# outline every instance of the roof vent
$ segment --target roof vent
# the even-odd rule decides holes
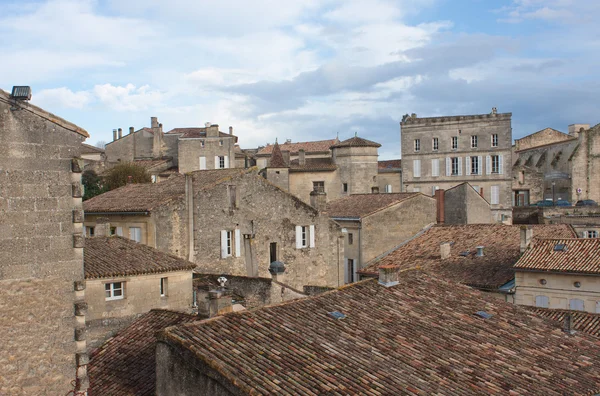
[[[31,100],[32,95],[30,86],[13,86],[11,95],[12,99],[19,100],[27,100],[27,101]]]
[[[483,257],[484,255],[484,246],[478,246],[476,247],[477,251],[476,255],[479,257]]]
[[[467,251],[460,252],[459,255],[463,257],[467,257],[470,253],[468,249]]]
[[[566,252],[568,249],[566,244],[556,244],[553,250],[555,251],[559,251]]]
[[[484,311],[477,311],[474,315],[480,317],[484,319],[488,319],[492,318],[493,315],[490,314]]]
[[[207,128],[211,126],[211,122],[205,122],[205,127]]]
[[[334,311],[332,312],[328,312],[328,316],[336,320],[341,320],[346,318],[346,315],[338,311]]]
[[[283,263],[279,261],[273,261],[270,265],[268,271],[273,275],[279,274],[283,274],[285,272],[285,268],[284,263]]]

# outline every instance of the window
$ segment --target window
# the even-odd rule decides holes
[[[96,227],[86,227],[86,236],[88,237],[92,237],[94,236],[95,228]]]
[[[206,164],[206,157],[199,157],[199,168],[200,170],[204,170],[207,169]]]
[[[419,152],[420,150],[420,139],[415,139],[414,142],[414,150],[415,152]]]
[[[204,148],[205,146],[205,141],[203,140],[200,141],[201,148]]]
[[[355,272],[354,263],[354,259],[347,259],[347,283],[353,283],[354,281]]]
[[[598,236],[598,234],[596,230],[587,230],[589,231],[584,231],[584,238],[597,238]]]
[[[122,227],[111,227],[110,230],[110,235],[112,236],[116,235],[119,236],[123,236],[123,231]]]
[[[491,158],[491,173],[493,174],[497,174],[501,173],[500,170],[501,166],[500,165],[500,156],[498,155],[492,155]]]
[[[470,168],[470,174],[473,175],[479,175],[480,173],[480,166],[479,157],[475,156],[474,157],[470,157],[470,163],[471,161]]]
[[[277,261],[277,243],[275,242],[271,242],[269,246],[270,258],[270,263]]]
[[[451,175],[456,176],[454,175],[459,175],[459,169],[460,171],[459,162],[459,157],[452,157],[451,160]]]
[[[129,227],[129,238],[134,241],[140,243],[141,243],[142,238],[141,235],[141,228],[139,227]]]
[[[439,175],[439,159],[432,159],[431,162],[431,176],[434,177],[438,177]]]
[[[343,183],[343,192],[346,193],[348,192],[348,183]]]
[[[432,196],[435,196],[435,193],[438,189],[439,191],[439,186],[432,186]]]
[[[478,136],[476,135],[472,135],[471,138],[471,148],[477,148],[478,146]]]
[[[458,137],[455,136],[451,138],[451,149],[453,150],[457,150],[458,148]]]
[[[222,140],[219,141],[219,146],[223,146],[224,141]]]
[[[385,192],[388,193],[392,193],[392,186],[391,184],[387,184],[386,186],[385,184]]]
[[[569,309],[572,310],[584,311],[584,301],[580,299],[571,299],[569,303]]]
[[[435,136],[432,140],[432,150],[434,151],[438,151],[439,147],[439,139],[436,137]]]
[[[308,247],[313,248],[315,247],[315,228],[314,224],[309,226],[296,226],[296,248],[299,249]]]
[[[224,255],[221,256],[223,257],[231,257],[232,255],[233,243],[233,232],[231,231],[225,231],[224,237],[224,242],[222,241],[223,246],[224,250],[223,249]]]
[[[324,193],[325,191],[324,185],[324,181],[313,181],[313,191],[317,192],[321,192]]]
[[[353,244],[353,233],[348,233],[348,244],[351,245]]]
[[[105,300],[114,300],[123,299],[124,297],[123,288],[124,290],[124,282],[112,282],[114,283],[109,283],[105,284]]]
[[[545,308],[549,308],[549,299],[547,296],[539,295],[540,296],[536,296],[535,302],[535,306],[538,307]]]
[[[167,282],[168,278],[164,277],[165,278],[160,278],[160,295],[164,297],[165,296],[167,296]]]
[[[241,257],[241,234],[239,228],[234,230],[221,230],[221,258],[234,257]]]
[[[491,137],[491,147],[498,147],[498,134],[492,134]]]
[[[496,185],[492,185],[494,186],[491,186],[491,201],[490,203],[495,205],[499,204],[499,190],[500,190],[499,186]]]
[[[421,160],[419,159],[415,159],[417,160],[413,160],[413,177],[420,177],[421,175]]]
[[[220,169],[224,169],[225,167],[225,158],[226,157],[222,156],[217,157],[219,158],[219,167]]]
[[[419,187],[413,187],[413,192],[421,192],[421,188]]]

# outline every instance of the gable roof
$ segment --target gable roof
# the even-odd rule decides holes
[[[412,198],[419,196],[426,197],[420,193],[380,193],[378,194],[353,194],[343,198],[332,201],[327,204],[327,213],[329,217],[338,218],[360,218],[368,216],[378,211]],[[429,200],[434,198],[427,197]]]
[[[304,142],[286,143],[279,145],[282,151],[288,151],[292,154],[296,154],[302,149],[307,153],[323,153],[328,152],[331,145],[336,143],[338,139],[328,139],[330,140],[314,141]],[[274,145],[268,145],[257,152],[255,156],[270,156],[274,148]]]
[[[600,274],[600,239],[596,238],[580,238],[566,239],[537,239],[514,266],[515,270],[574,273],[589,274]],[[565,250],[555,251],[556,245],[563,245]]]
[[[541,316],[549,318],[563,325],[565,316],[567,313],[571,314],[573,321],[573,327],[576,331],[580,331],[600,338],[600,313],[594,313],[579,311],[560,310],[534,307],[528,307],[534,312]]]
[[[305,164],[300,166],[299,159],[292,160],[290,163],[290,172],[304,172],[327,171],[334,171],[337,169],[337,165],[334,163],[333,158],[330,157],[326,158],[305,158]]]
[[[519,139],[515,139],[515,146],[516,152],[526,151],[526,150],[539,148],[565,142],[577,140],[577,137],[567,134],[552,128],[545,128],[539,131],[538,131]],[[539,142],[535,141],[539,138]]]
[[[330,147],[331,149],[335,148],[350,147],[381,147],[381,144],[356,136],[351,138],[335,144]]]
[[[90,137],[87,131],[71,122],[68,121],[51,113],[46,111],[39,107],[34,105],[27,101],[16,101],[12,99],[11,94],[1,89],[0,90],[0,100],[8,104],[12,105],[16,104],[20,109],[27,111],[39,117],[70,131],[78,134],[87,138]]]
[[[207,128],[203,127],[186,127],[182,128],[175,128],[165,133],[168,134],[177,134],[181,135],[180,138],[206,138]],[[219,131],[219,137],[231,137],[235,138],[236,143],[238,139],[237,136],[226,133]]]
[[[102,395],[125,396],[134,395],[146,396],[155,395],[156,370],[156,361],[155,357],[156,341],[155,333],[167,327],[198,320],[198,316],[166,310],[154,309],[143,315],[91,353],[88,371],[90,380],[89,395]]]
[[[401,171],[401,159],[396,159],[394,160],[390,160],[378,161],[378,172],[380,173],[391,172],[396,172]]]
[[[600,346],[597,339],[585,334],[565,335],[557,323],[538,317],[535,313],[467,287],[439,279],[420,271],[413,270],[400,273],[399,285],[386,288],[374,279],[360,282],[314,297],[169,328],[158,334],[159,341],[189,351],[203,364],[216,371],[244,394],[311,395],[321,394],[342,395],[516,394],[529,395],[589,394],[600,390],[599,362]],[[345,315],[345,319],[335,320],[327,314],[337,311]],[[475,315],[480,310],[493,315],[488,320]]]
[[[136,159],[132,162],[136,165],[140,166],[149,171],[156,167],[158,167],[168,165],[173,161],[172,157],[162,157],[164,158],[152,159]]]
[[[116,236],[96,237],[87,238],[84,250],[84,270],[86,279],[103,278],[160,273],[175,271],[192,270],[197,266],[193,263],[163,252],[149,246],[141,244],[131,240]]]
[[[466,225],[435,225],[419,236],[405,243],[387,255],[371,263],[360,271],[362,275],[377,276],[379,265],[395,265],[405,268],[419,267],[446,279],[483,289],[494,290],[514,279],[514,265],[520,257],[520,225],[488,224],[468,224]],[[577,237],[571,225],[561,224],[532,226],[534,238],[563,237]],[[442,242],[451,242],[451,257],[441,260],[440,247]],[[484,257],[476,256],[476,246],[484,246]],[[466,256],[460,255],[467,252]]]
[[[100,148],[90,145],[83,143],[81,145],[81,154],[89,154],[104,153],[105,151],[104,149]]]

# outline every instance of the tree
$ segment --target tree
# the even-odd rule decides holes
[[[95,142],[95,147],[102,149],[105,149],[106,143],[107,145],[106,141],[102,140]]]
[[[84,201],[100,194],[106,191],[103,185],[102,179],[95,171],[91,170],[85,170],[82,175],[82,183],[84,187],[84,194],[83,199]]]
[[[131,176],[131,183],[147,183],[151,182],[151,177],[144,167],[135,164],[131,162],[126,162],[117,165],[107,171],[104,177],[104,185],[108,191],[126,185],[130,176]]]

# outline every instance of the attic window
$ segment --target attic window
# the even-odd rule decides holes
[[[474,315],[480,317],[484,319],[488,319],[492,318],[493,315],[490,314],[484,311],[477,311]]]
[[[338,311],[334,311],[332,312],[328,312],[328,316],[329,316],[334,319],[339,320],[347,318],[345,317],[347,316]]]
[[[559,251],[566,252],[567,250],[567,248],[566,244],[556,244],[554,247],[554,251]]]

